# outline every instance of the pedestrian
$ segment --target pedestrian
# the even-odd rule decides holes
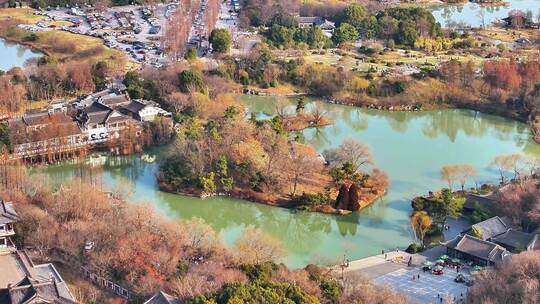
[[[387,254],[385,252],[384,257],[386,261],[387,259]]]
[[[440,298],[440,294],[438,292],[437,297],[438,298]]]
[[[415,280],[415,276],[413,274],[412,278],[413,282]]]
[[[443,298],[441,296],[440,298],[440,303],[444,302],[443,301]]]
[[[382,251],[381,251],[384,256],[385,253],[384,248]]]
[[[420,275],[418,273],[417,277],[418,281],[420,279]]]

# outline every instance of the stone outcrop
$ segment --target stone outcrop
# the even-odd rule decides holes
[[[360,209],[359,194],[358,187],[353,183],[349,188],[349,201],[346,209],[352,211],[357,211]]]
[[[347,209],[348,207],[349,202],[350,198],[349,197],[349,187],[347,184],[343,184],[339,189],[339,193],[336,199],[335,208],[338,209]]]

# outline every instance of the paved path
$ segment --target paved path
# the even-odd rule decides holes
[[[423,272],[419,267],[414,269],[400,269],[390,273],[386,274],[374,279],[373,283],[380,286],[388,286],[407,296],[412,300],[422,303],[465,303],[467,288],[465,284],[453,282],[457,273],[451,269],[445,268],[443,275],[435,275]],[[444,299],[441,302],[439,295]],[[420,274],[420,279],[416,278]],[[415,278],[413,281],[413,275]]]
[[[377,255],[368,257],[362,259],[351,261],[349,262],[349,266],[345,268],[345,272],[361,270],[375,266],[389,263],[398,264],[405,266],[409,260],[412,255],[407,253],[403,251],[392,251],[386,253],[386,256],[382,254]]]
[[[450,227],[449,230],[443,230],[444,237],[445,241],[447,241],[453,239],[463,231],[469,228],[470,224],[468,219],[463,217],[455,218],[451,217],[447,217],[446,224]]]

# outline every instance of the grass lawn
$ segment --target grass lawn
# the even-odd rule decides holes
[[[327,65],[341,66],[348,70],[356,69],[361,72],[366,72],[372,67],[379,69],[398,64],[409,64],[417,66],[428,65],[432,65],[451,60],[457,60],[465,62],[471,61],[479,65],[484,59],[480,57],[468,54],[466,55],[448,55],[442,52],[435,54],[428,54],[418,51],[414,51],[394,50],[375,55],[364,60],[355,59],[354,56],[359,54],[355,52],[350,52],[345,56],[339,55],[328,51],[324,54],[312,54],[304,56],[304,60],[309,63],[321,63]]]

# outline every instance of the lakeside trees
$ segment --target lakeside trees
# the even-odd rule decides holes
[[[341,292],[342,288],[333,275],[313,265],[293,271],[275,263],[284,255],[282,244],[274,238],[252,228],[247,229],[237,241],[233,249],[224,248],[215,231],[201,220],[172,221],[156,214],[149,204],[129,204],[113,192],[111,196],[99,190],[99,186],[90,185],[80,180],[64,183],[60,188],[51,191],[42,175],[29,176],[23,175],[21,182],[23,186],[19,188],[12,187],[0,189],[0,193],[4,199],[13,200],[21,221],[16,227],[20,246],[31,246],[44,260],[53,257],[59,252],[69,255],[93,271],[99,271],[105,276],[127,288],[139,299],[146,299],[159,289],[192,303],[200,303],[220,299],[252,300],[268,302],[297,300],[303,303],[340,303],[350,298],[371,298],[379,288],[369,284],[369,292],[358,290]],[[81,302],[106,302],[109,295],[80,280],[71,281]],[[95,245],[89,250],[83,248],[89,240]],[[77,266],[72,262],[64,266],[68,268]],[[398,297],[385,290],[389,297]]]
[[[467,164],[461,164],[459,165],[446,165],[441,168],[441,178],[448,183],[448,187],[451,191],[453,188],[453,186],[456,181],[460,184],[462,193],[465,191],[465,185],[467,181],[471,181],[475,182],[474,178],[478,176],[478,170],[471,165]]]
[[[422,243],[424,242],[424,238],[427,232],[431,227],[432,223],[432,220],[427,213],[428,212],[422,211],[418,211],[412,214],[410,221],[413,228],[417,237],[419,238]]]

